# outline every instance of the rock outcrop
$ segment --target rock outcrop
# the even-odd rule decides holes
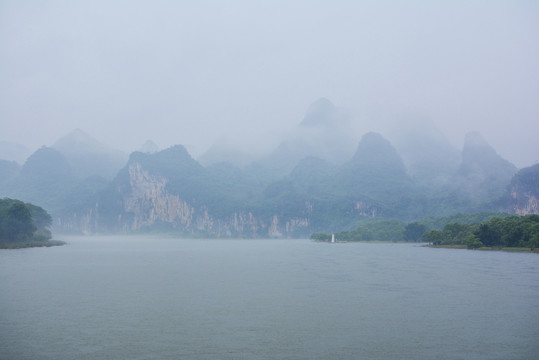
[[[212,178],[213,174],[194,161],[182,146],[175,146],[155,154],[133,153],[127,165],[120,172],[109,188],[98,197],[97,203],[86,210],[56,219],[55,225],[63,230],[71,230],[78,228],[83,232],[138,232],[148,230],[170,231],[189,236],[232,237],[282,237],[308,235],[310,223],[308,217],[296,216],[286,216],[258,207],[250,208],[246,206],[234,208],[234,192],[222,191],[218,179]],[[308,213],[310,205],[306,203],[304,213]]]
[[[539,164],[522,169],[514,176],[509,186],[508,195],[507,197],[509,205],[507,211],[513,212],[519,215],[539,214]]]

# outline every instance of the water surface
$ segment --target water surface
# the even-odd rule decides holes
[[[306,240],[184,240],[154,237],[99,237],[62,238],[68,246],[0,251],[0,359],[376,359],[535,359],[539,353],[539,258],[537,254],[434,249],[409,244],[319,243]]]

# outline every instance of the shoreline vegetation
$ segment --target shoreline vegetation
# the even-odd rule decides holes
[[[49,240],[45,241],[38,241],[16,242],[0,242],[0,249],[21,249],[25,248],[46,247],[61,246],[66,244],[66,242],[57,240]]]
[[[415,245],[424,247],[446,249],[462,249],[469,250],[492,251],[517,252],[539,253],[539,248],[519,247],[481,247],[472,249],[467,247],[466,245],[433,245],[429,243],[425,242],[416,242]],[[395,241],[375,240],[369,241],[365,240],[357,241],[341,241],[335,241],[335,244],[361,243],[368,244],[410,244],[410,241]],[[315,242],[326,243],[331,244],[333,243],[324,240],[310,239]]]
[[[539,253],[539,248],[519,247],[487,247],[469,248],[465,245],[434,245],[428,244],[430,245],[423,245],[426,247],[434,248],[457,249],[475,250],[488,251],[495,251],[514,252],[518,252]]]
[[[458,248],[488,250],[539,252],[539,228],[539,215],[526,215],[522,216],[496,213],[478,213],[474,214],[458,214],[442,218],[426,218],[407,223],[397,219],[383,220],[369,220],[357,223],[355,229],[333,233],[334,237],[337,242],[377,241],[426,243],[433,247]],[[310,239],[325,242],[331,242],[332,234],[320,233],[313,233]]]

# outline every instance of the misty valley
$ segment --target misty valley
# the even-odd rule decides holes
[[[116,1],[0,0],[0,360],[403,360],[539,360],[539,1],[373,1],[266,1]]]
[[[38,149],[21,165],[12,159],[0,160],[0,248],[34,247],[67,244],[53,249],[0,250],[0,303],[4,309],[0,323],[0,357],[8,359],[239,359],[355,359],[533,359],[537,349],[538,285],[536,253],[539,246],[539,164],[520,169],[498,155],[479,133],[467,134],[462,151],[453,148],[443,135],[428,124],[390,140],[378,132],[366,132],[356,141],[341,110],[324,98],[313,103],[295,131],[268,154],[258,157],[217,144],[195,160],[184,146],[177,145],[161,150],[151,141],[128,156],[76,129],[51,146]],[[439,250],[417,243],[470,248],[507,248],[518,252]]]
[[[476,213],[513,214],[522,215],[538,213],[539,164],[520,169],[498,155],[479,133],[467,133],[461,152],[454,148],[432,124],[425,123],[404,134],[393,134],[392,143],[381,133],[367,132],[356,142],[343,111],[326,99],[320,99],[311,105],[294,133],[286,138],[270,153],[254,159],[250,154],[216,145],[195,160],[181,144],[160,151],[151,140],[129,156],[92,138],[82,130],[76,130],[62,138],[50,147],[42,147],[29,156],[22,165],[12,160],[0,160],[0,196],[35,204],[51,214],[53,233],[92,234],[158,232],[175,234],[182,237],[305,238],[314,233],[332,233],[357,230],[364,224],[379,221],[399,221],[404,225],[424,218]]]
[[[538,213],[539,164],[519,170],[503,158],[477,133],[467,134],[461,154],[439,133],[420,129],[406,138],[398,140],[400,152],[381,134],[372,132],[364,134],[357,145],[343,124],[342,116],[338,109],[325,98],[313,103],[298,128],[298,132],[284,141],[268,155],[239,166],[244,158],[241,153],[212,148],[196,162],[181,144],[159,151],[151,141],[127,158],[124,154],[95,140],[79,129],[59,140],[51,147],[41,147],[21,165],[13,161],[0,160],[0,187],[2,196],[18,199],[41,206],[52,214],[54,231],[60,233],[166,232],[191,237],[307,237],[316,232],[336,232],[353,229],[368,220],[395,219],[407,222],[430,216],[445,216],[458,213],[497,212],[523,215]]]

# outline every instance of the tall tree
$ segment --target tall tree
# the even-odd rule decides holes
[[[424,225],[416,222],[413,222],[408,224],[405,228],[404,235],[404,240],[406,241],[410,241],[414,242],[420,240],[423,234],[427,229],[428,228]]]

